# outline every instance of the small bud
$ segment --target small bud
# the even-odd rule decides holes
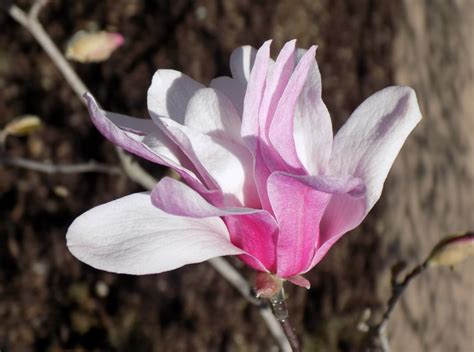
[[[103,31],[93,32],[79,31],[68,42],[66,50],[66,57],[71,60],[83,63],[98,62],[104,61],[108,59],[112,53],[124,43],[124,38],[121,34],[117,33]]]
[[[452,266],[466,259],[470,256],[474,256],[474,232],[469,232],[465,234],[449,237],[442,240],[434,247],[426,262],[429,266]]]
[[[25,136],[29,134],[38,130],[42,125],[41,121],[39,117],[34,115],[24,115],[15,119],[6,125],[3,131],[5,135],[21,136]]]
[[[269,273],[262,272],[258,272],[256,276],[255,282],[255,286],[256,294],[257,298],[262,298],[269,299],[277,294],[282,288],[283,281],[277,277]]]

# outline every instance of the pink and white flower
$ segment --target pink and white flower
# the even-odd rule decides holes
[[[379,198],[389,170],[406,138],[422,117],[412,88],[397,86],[385,88],[371,96],[358,107],[334,137],[329,112],[321,98],[321,78],[315,58],[316,46],[306,50],[296,49],[294,41],[287,42],[274,62],[270,57],[270,40],[257,51],[249,45],[236,49],[229,60],[232,77],[220,77],[213,80],[208,88],[182,73],[172,70],[157,70],[148,92],[148,108],[152,119],[140,119],[101,110],[91,95],[85,94],[93,123],[105,137],[126,150],[150,161],[173,168],[184,182],[164,177],[150,193],[133,194],[92,209],[77,218],[68,230],[67,240],[70,251],[80,260],[99,269],[121,273],[138,274],[158,273],[219,256],[235,255],[257,271],[268,272],[303,286],[310,286],[301,276],[315,266],[341,236],[359,225]]]

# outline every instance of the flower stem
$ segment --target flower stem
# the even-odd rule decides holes
[[[291,346],[293,352],[300,352],[301,350],[298,338],[289,320],[289,316],[288,311],[286,304],[284,291],[283,286],[274,296],[269,299],[270,301],[273,313],[279,322],[283,329],[286,335]]]

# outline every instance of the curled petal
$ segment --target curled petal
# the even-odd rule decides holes
[[[218,256],[242,254],[241,250],[231,244],[227,230],[222,220],[216,217],[203,219],[198,219],[174,216],[157,209],[151,204],[149,194],[145,193],[136,193],[96,207],[79,216],[70,226],[67,233],[67,245],[72,254],[80,260],[96,268],[113,272],[138,275],[158,273],[175,269],[187,264],[198,263]]]
[[[152,162],[171,167],[177,171],[184,180],[201,194],[205,195],[207,199],[212,199],[216,201],[221,197],[218,191],[206,189],[202,183],[198,178],[191,163],[181,151],[177,147],[151,120],[143,119],[139,119],[127,116],[108,112],[101,110],[92,96],[87,93],[84,96],[87,101],[89,111],[92,121],[99,131],[108,139],[115,144],[126,150]]]

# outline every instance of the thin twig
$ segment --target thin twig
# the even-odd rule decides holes
[[[61,72],[67,82],[79,98],[82,103],[85,104],[82,95],[89,90],[70,65],[45,31],[38,19],[39,12],[46,2],[45,0],[37,0],[32,7],[28,16],[19,8],[15,5],[11,5],[8,10],[9,15],[31,33]],[[277,342],[283,352],[291,351],[291,348],[283,330],[274,316],[268,308],[255,299],[250,294],[250,287],[246,281],[235,269],[222,258],[217,258],[210,261],[211,265],[248,300],[260,307],[259,312],[267,327]],[[122,167],[128,177],[142,186],[146,189],[152,189],[157,181],[135,162],[121,148],[115,147],[121,163]]]
[[[121,169],[117,167],[99,163],[95,161],[90,161],[86,163],[72,164],[53,164],[49,162],[41,162],[23,158],[4,157],[0,159],[0,165],[12,166],[15,167],[31,170],[49,174],[55,174],[60,173],[64,174],[85,173],[104,173],[114,175],[122,175],[124,174]]]
[[[27,16],[23,10],[12,4],[7,13],[14,19],[30,32],[60,71],[63,75],[66,81],[73,90],[83,104],[87,104],[83,98],[84,93],[90,91],[71,66],[43,28],[42,24],[38,20],[39,11],[47,2],[43,0],[37,0]],[[121,149],[115,145],[115,150],[118,155],[125,173],[134,181],[146,189],[150,188],[154,180],[138,163],[132,161],[132,158]]]
[[[427,263],[426,261],[421,264],[417,265],[412,271],[407,274],[403,280],[399,283],[394,277],[392,280],[392,293],[387,303],[386,308],[379,323],[370,326],[369,335],[369,350],[377,348],[384,352],[390,352],[390,348],[386,332],[387,324],[396,305],[404,292],[412,280],[423,272],[427,268]]]

